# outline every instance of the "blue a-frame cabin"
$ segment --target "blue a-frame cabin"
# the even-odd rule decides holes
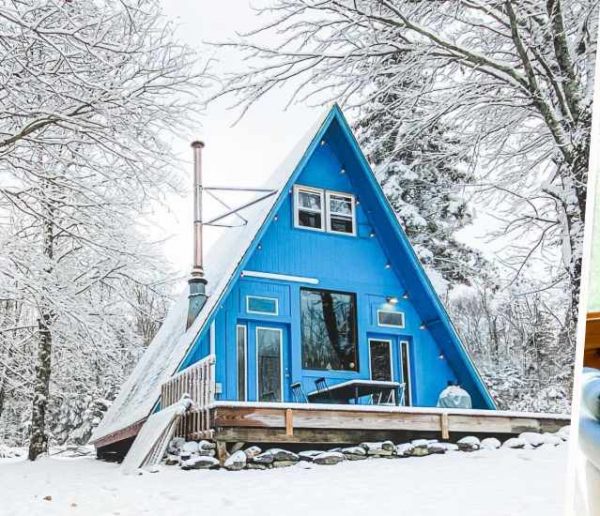
[[[458,383],[470,394],[474,409],[495,409],[495,405],[472,362],[338,106],[327,110],[269,181],[265,198],[237,215],[235,227],[228,229],[205,260],[206,299],[191,324],[186,323],[190,307],[187,294],[181,297],[92,438],[99,448],[134,434],[148,415],[167,406],[164,386],[209,357],[214,390],[209,393],[210,402],[246,403],[250,405],[297,402],[317,389],[314,381],[324,378],[328,387],[358,379],[389,381],[404,384],[395,401],[406,407],[435,407],[440,393],[450,382]],[[369,405],[374,397],[365,396],[357,403]]]

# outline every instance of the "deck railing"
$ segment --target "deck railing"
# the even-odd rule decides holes
[[[204,438],[210,438],[212,433],[209,408],[214,401],[215,393],[215,355],[209,355],[198,362],[174,375],[171,379],[163,384],[161,390],[161,410],[180,401],[184,394],[188,394],[194,403],[192,409],[184,415],[175,434],[184,437],[191,434]]]

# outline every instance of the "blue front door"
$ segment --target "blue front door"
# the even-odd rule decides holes
[[[248,374],[249,400],[271,402],[279,402],[289,400],[289,383],[290,375],[289,366],[288,333],[286,325],[249,321],[248,326]]]

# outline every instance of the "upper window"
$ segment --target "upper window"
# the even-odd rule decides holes
[[[324,229],[323,202],[323,191],[321,190],[304,187],[295,187],[295,226],[321,231]]]
[[[378,325],[381,326],[403,328],[405,327],[404,314],[405,313],[393,311],[379,310],[377,312],[377,317]]]
[[[276,298],[253,296],[246,296],[246,309],[247,313],[259,314],[274,315],[278,315],[278,299]]]
[[[354,196],[349,194],[345,194],[327,191],[326,193],[327,199],[327,228],[329,232],[348,234],[355,234],[355,218],[354,213],[355,207]]]
[[[355,200],[354,195],[301,186],[294,186],[295,208],[294,218],[295,226],[320,231],[326,230],[331,233],[356,235],[355,209]]]
[[[303,367],[307,369],[358,371],[357,354],[356,301],[355,294],[312,289],[301,289],[301,326]]]

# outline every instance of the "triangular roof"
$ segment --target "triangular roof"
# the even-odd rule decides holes
[[[443,350],[454,369],[461,368],[466,372],[466,378],[459,378],[479,402],[480,407],[495,408],[493,401],[463,346],[430,282],[361,150],[340,108],[336,104],[323,113],[266,183],[265,187],[273,190],[277,193],[246,210],[243,217],[249,221],[246,225],[228,229],[212,247],[205,260],[208,299],[192,326],[186,331],[188,302],[187,290],[181,295],[153,340],[150,344],[92,437],[93,442],[147,418],[158,402],[161,385],[175,373],[190,351],[197,336],[205,331],[217,308],[228,293],[267,227],[266,221],[274,215],[315,148],[326,134],[333,144],[344,149],[346,159],[360,169],[362,197],[371,198],[383,206],[378,223],[386,226],[387,233],[394,234],[389,243],[391,260],[412,269],[410,277],[424,288],[415,289],[422,319],[428,322],[428,328],[438,340],[446,344]]]

